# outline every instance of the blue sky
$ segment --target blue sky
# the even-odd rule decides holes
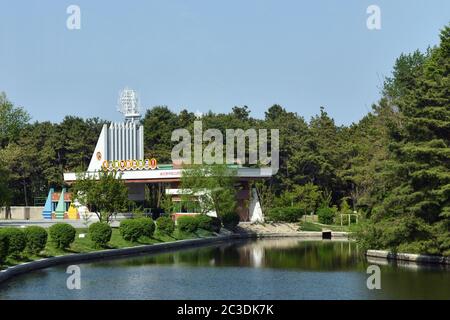
[[[437,44],[440,29],[450,21],[450,0],[421,1],[337,0],[297,1],[241,0],[94,1],[0,0],[0,87],[15,104],[25,107],[35,120],[60,121],[66,114],[89,117],[97,116],[108,120],[122,119],[116,108],[119,89],[128,86],[138,91],[143,109],[156,105],[167,105],[174,111],[181,110],[227,112],[235,105],[249,105],[254,117],[263,117],[268,106],[277,103],[309,120],[323,105],[339,125],[357,121],[369,111],[371,104],[377,101],[384,77],[390,74],[395,59],[402,53]],[[366,26],[366,8],[373,3],[381,8],[381,30],[368,30]],[[66,29],[67,8],[71,3],[81,7],[81,30]]]

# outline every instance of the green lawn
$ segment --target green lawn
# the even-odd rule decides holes
[[[56,248],[54,247],[49,238],[45,250],[40,255],[34,256],[23,254],[20,259],[14,259],[10,257],[7,259],[3,267],[8,266],[12,266],[21,263],[35,260],[50,257],[74,253],[83,253],[97,251],[103,249],[95,247],[94,243],[90,240],[86,228],[77,229],[75,241],[71,244],[70,248],[65,250]],[[163,235],[156,233],[151,238],[143,237],[137,242],[132,242],[124,240],[121,236],[118,228],[112,228],[112,236],[107,249],[113,249],[131,247],[142,245],[148,245],[157,243],[168,242],[179,240],[201,238],[210,236],[214,233],[201,229],[193,233],[180,232],[177,228],[172,235]],[[85,234],[84,238],[79,237],[80,234]]]
[[[337,232],[352,232],[355,228],[356,224],[353,224],[349,226],[347,225],[342,226],[338,225],[327,225],[309,221],[300,221],[300,231],[322,231],[322,229],[325,229]]]

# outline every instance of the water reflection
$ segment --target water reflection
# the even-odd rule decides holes
[[[365,259],[359,255],[356,243],[347,241],[335,241],[307,240],[295,238],[287,238],[287,239],[248,241],[235,242],[212,247],[206,247],[166,253],[155,255],[146,255],[116,260],[115,264],[126,266],[140,266],[156,264],[161,265],[234,267],[236,266],[243,267],[289,269],[323,271],[359,269],[363,268],[365,264]],[[92,263],[92,267],[103,267],[109,264],[109,261]]]
[[[0,284],[0,299],[450,299],[450,273],[441,267],[410,265],[406,266],[402,263],[388,263],[384,260],[367,259],[358,250],[356,243],[344,241],[328,241],[287,238],[251,241],[241,241],[164,253],[104,260],[80,265],[82,274],[82,290],[66,290],[66,266],[50,268],[30,273]],[[380,264],[382,290],[368,290],[366,284],[367,276],[366,269],[369,264]]]

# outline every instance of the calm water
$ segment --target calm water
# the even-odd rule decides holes
[[[146,255],[81,264],[81,290],[68,290],[66,286],[66,266],[49,268],[18,277],[0,285],[0,299],[450,299],[450,271],[441,267],[419,267],[415,265],[401,265],[388,264],[383,261],[369,261],[358,252],[355,242],[311,241],[291,238],[253,241],[244,241],[153,255]],[[381,268],[381,290],[368,290],[366,284],[367,276],[366,271],[367,265],[378,263]]]

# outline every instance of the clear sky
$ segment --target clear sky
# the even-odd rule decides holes
[[[97,116],[109,120],[120,120],[121,116],[116,110],[119,89],[128,86],[138,91],[143,109],[156,105],[166,105],[173,110],[229,112],[234,105],[248,105],[254,117],[263,117],[268,106],[277,103],[307,119],[318,112],[322,104],[339,125],[357,121],[370,110],[371,104],[377,101],[384,77],[390,74],[395,59],[402,53],[437,44],[439,30],[450,21],[450,0],[412,0],[345,0],[288,1],[250,0],[212,0],[108,1],[0,0],[0,87],[15,104],[25,107],[35,120],[59,121],[66,115],[89,117]],[[77,4],[81,10],[81,30],[70,30],[66,28],[67,6]],[[381,30],[369,30],[366,26],[367,6],[377,4],[381,10]]]

